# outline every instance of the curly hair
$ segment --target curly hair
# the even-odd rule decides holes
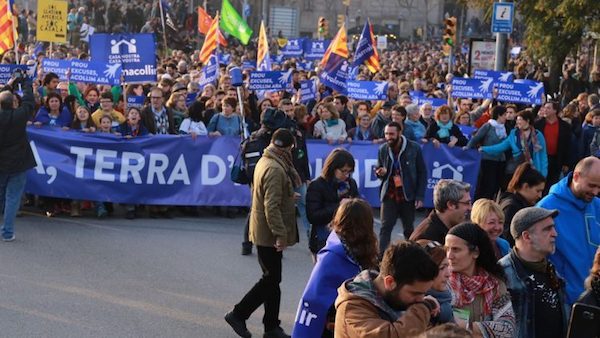
[[[453,118],[454,113],[452,109],[447,105],[442,105],[435,110],[434,115],[434,119],[437,121],[439,121],[440,115],[444,113],[448,113],[451,121]]]
[[[362,199],[354,198],[340,204],[334,215],[333,219],[330,225],[331,230],[334,231],[347,246],[352,253],[362,269],[368,269],[377,268],[378,249],[377,240],[373,227],[373,215],[371,206]]]

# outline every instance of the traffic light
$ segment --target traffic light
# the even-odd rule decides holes
[[[337,17],[337,26],[338,28],[342,27],[345,23],[345,15],[341,14],[338,14]]]
[[[318,24],[318,31],[319,35],[323,36],[327,34],[328,26],[327,20],[323,17],[319,17]]]
[[[456,42],[456,32],[457,24],[456,26],[457,21],[456,17],[449,17],[444,20],[445,26],[445,28],[443,38],[443,44],[451,47],[455,46]]]

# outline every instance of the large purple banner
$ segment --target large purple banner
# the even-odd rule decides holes
[[[39,129],[31,127],[28,131],[31,145],[38,165],[28,173],[27,192],[39,195],[81,200],[104,201],[133,204],[166,205],[212,205],[235,206],[249,205],[250,194],[248,186],[235,184],[230,179],[230,171],[237,155],[240,138],[222,137],[215,138],[199,137],[194,140],[189,136],[163,136],[159,135],[127,139],[109,134],[90,134],[46,128]],[[336,147],[342,147],[350,151],[357,161],[353,175],[359,186],[360,194],[374,206],[379,206],[379,180],[375,177],[373,169],[376,165],[378,145],[367,142],[355,142],[351,144],[331,145],[319,140],[309,140],[308,151],[312,177],[320,174],[325,158]],[[426,144],[423,148],[428,170],[428,191],[439,178],[456,178],[475,184],[479,169],[479,154],[475,151],[466,151],[443,147],[438,149]],[[431,192],[427,192],[425,206],[431,206]]]

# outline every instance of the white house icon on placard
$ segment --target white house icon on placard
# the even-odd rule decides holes
[[[135,45],[136,41],[135,39],[131,39],[130,41],[123,39],[118,42],[117,43],[115,39],[110,41],[111,45],[111,54],[121,54],[120,50],[120,46],[124,43],[127,47],[127,53],[131,54],[133,53],[137,53],[137,46]]]
[[[447,169],[452,171],[452,178],[453,180],[462,181],[463,179],[463,175],[462,173],[464,169],[462,166],[453,167],[451,164],[440,165],[440,163],[436,161],[433,164],[434,168],[432,171],[432,178],[441,179],[442,179],[442,175],[445,169],[446,170]]]

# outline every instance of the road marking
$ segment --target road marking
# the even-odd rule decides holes
[[[62,317],[47,313],[32,309],[29,309],[12,304],[0,303],[0,307],[15,312],[22,313],[49,320],[66,324],[73,325],[81,327],[92,330],[98,330],[82,323],[76,322]]]
[[[121,228],[104,225],[95,224],[68,218],[63,218],[47,217],[38,213],[31,212],[27,211],[22,211],[23,214],[40,218],[46,219],[51,221],[55,221],[57,223],[68,223],[86,226],[106,230],[125,231],[125,229]]]

